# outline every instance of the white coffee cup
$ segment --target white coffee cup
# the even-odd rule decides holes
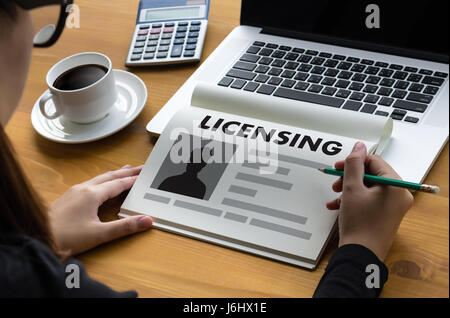
[[[46,77],[46,81],[49,89],[41,98],[39,102],[42,115],[51,120],[61,116],[70,121],[77,123],[85,124],[94,122],[104,118],[111,110],[118,98],[115,79],[111,60],[103,54],[92,52],[78,54],[65,58],[51,68]],[[60,90],[53,86],[58,77],[67,71],[79,66],[93,64],[100,65],[107,68],[107,73],[98,81],[86,87],[75,90]],[[56,109],[53,114],[47,114],[46,104],[51,98]]]

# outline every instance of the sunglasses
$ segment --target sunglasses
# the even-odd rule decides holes
[[[70,7],[73,3],[73,0],[12,0],[21,8],[30,12],[33,21],[34,33],[35,31],[33,43],[34,43],[34,47],[49,47],[56,43],[56,42],[60,37],[64,29],[68,15],[69,15]]]

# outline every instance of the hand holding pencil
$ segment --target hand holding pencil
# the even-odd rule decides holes
[[[343,176],[332,185],[333,191],[343,194],[338,198],[326,204],[329,210],[339,210],[339,217],[338,221],[340,238],[339,246],[350,244],[358,244],[366,247],[376,254],[380,260],[384,260],[393,242],[397,231],[404,216],[413,203],[413,196],[406,188],[386,186],[375,184],[369,187],[364,184],[364,178],[365,174],[396,180],[401,180],[400,176],[379,156],[367,156],[367,150],[364,144],[360,142],[354,145],[352,152],[345,161],[336,162],[335,166],[336,170],[343,170]]]

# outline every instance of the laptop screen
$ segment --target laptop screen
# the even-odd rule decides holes
[[[264,32],[309,40],[379,51],[393,54],[424,58],[448,63],[448,0],[409,1],[405,0],[346,0],[342,1],[332,0],[274,0],[270,1],[252,0],[242,0],[241,24],[260,27],[264,28]]]

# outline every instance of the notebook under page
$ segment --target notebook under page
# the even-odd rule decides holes
[[[125,217],[138,214],[151,215],[157,228],[310,269],[315,268],[336,224],[337,213],[326,209],[325,203],[336,198],[330,187],[337,178],[320,173],[317,168],[332,167],[336,161],[346,159],[356,141],[364,141],[370,152],[380,154],[387,145],[392,131],[392,120],[305,103],[301,103],[204,84],[200,84],[194,89],[191,105],[185,107],[174,116],[158,140],[141,173],[122,206],[120,216]]]

